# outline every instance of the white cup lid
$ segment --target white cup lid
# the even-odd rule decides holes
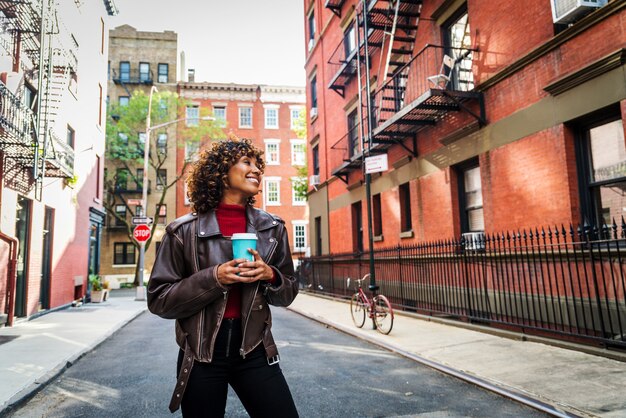
[[[245,240],[257,240],[257,238],[256,234],[250,233],[233,233],[231,239],[234,240],[238,239]]]

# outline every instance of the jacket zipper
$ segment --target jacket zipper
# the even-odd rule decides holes
[[[250,317],[253,305],[254,305],[254,301],[259,288],[259,283],[257,280],[255,290],[251,301],[246,319],[243,330],[242,343],[240,350],[240,354],[244,360],[246,354],[244,348],[246,333],[247,327]]]
[[[203,308],[200,313],[200,318],[198,326],[198,335],[199,335],[196,353],[200,359],[202,359],[201,346],[203,337],[204,325],[204,313],[206,308]],[[197,251],[198,240],[196,232],[197,232],[197,219],[193,224],[194,245],[192,247],[193,256],[194,260],[194,265],[195,273],[199,272],[199,263]]]

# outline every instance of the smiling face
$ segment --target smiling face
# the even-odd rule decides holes
[[[233,204],[246,205],[248,198],[259,193],[261,181],[262,173],[257,164],[256,158],[247,156],[242,156],[229,170],[227,174],[227,186],[221,201],[224,203]]]

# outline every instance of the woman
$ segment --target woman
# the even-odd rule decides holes
[[[294,299],[298,291],[284,222],[279,218],[253,207],[254,197],[258,193],[265,164],[261,152],[249,140],[233,138],[212,144],[212,149],[203,151],[187,179],[188,193],[194,211],[168,224],[156,258],[148,286],[148,306],[150,311],[164,318],[176,319],[176,340],[179,346],[177,384],[170,405],[172,413],[181,405],[184,417],[224,417],[228,384],[232,386],[249,414],[258,417],[298,416],[289,388],[280,369],[278,353],[271,332],[271,316],[268,305],[288,306]],[[257,250],[249,249],[255,260],[233,259],[230,235],[242,232],[258,234]]]

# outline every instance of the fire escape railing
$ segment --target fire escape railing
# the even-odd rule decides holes
[[[146,84],[150,85],[154,82],[152,70],[148,72],[141,72],[137,69],[133,69],[126,72],[122,72],[116,69],[112,69],[112,79],[114,83],[123,84]]]
[[[0,81],[0,149],[2,149],[7,157],[15,157],[22,156],[28,152],[32,153],[33,141],[33,132],[32,128],[34,119],[34,113]]]

